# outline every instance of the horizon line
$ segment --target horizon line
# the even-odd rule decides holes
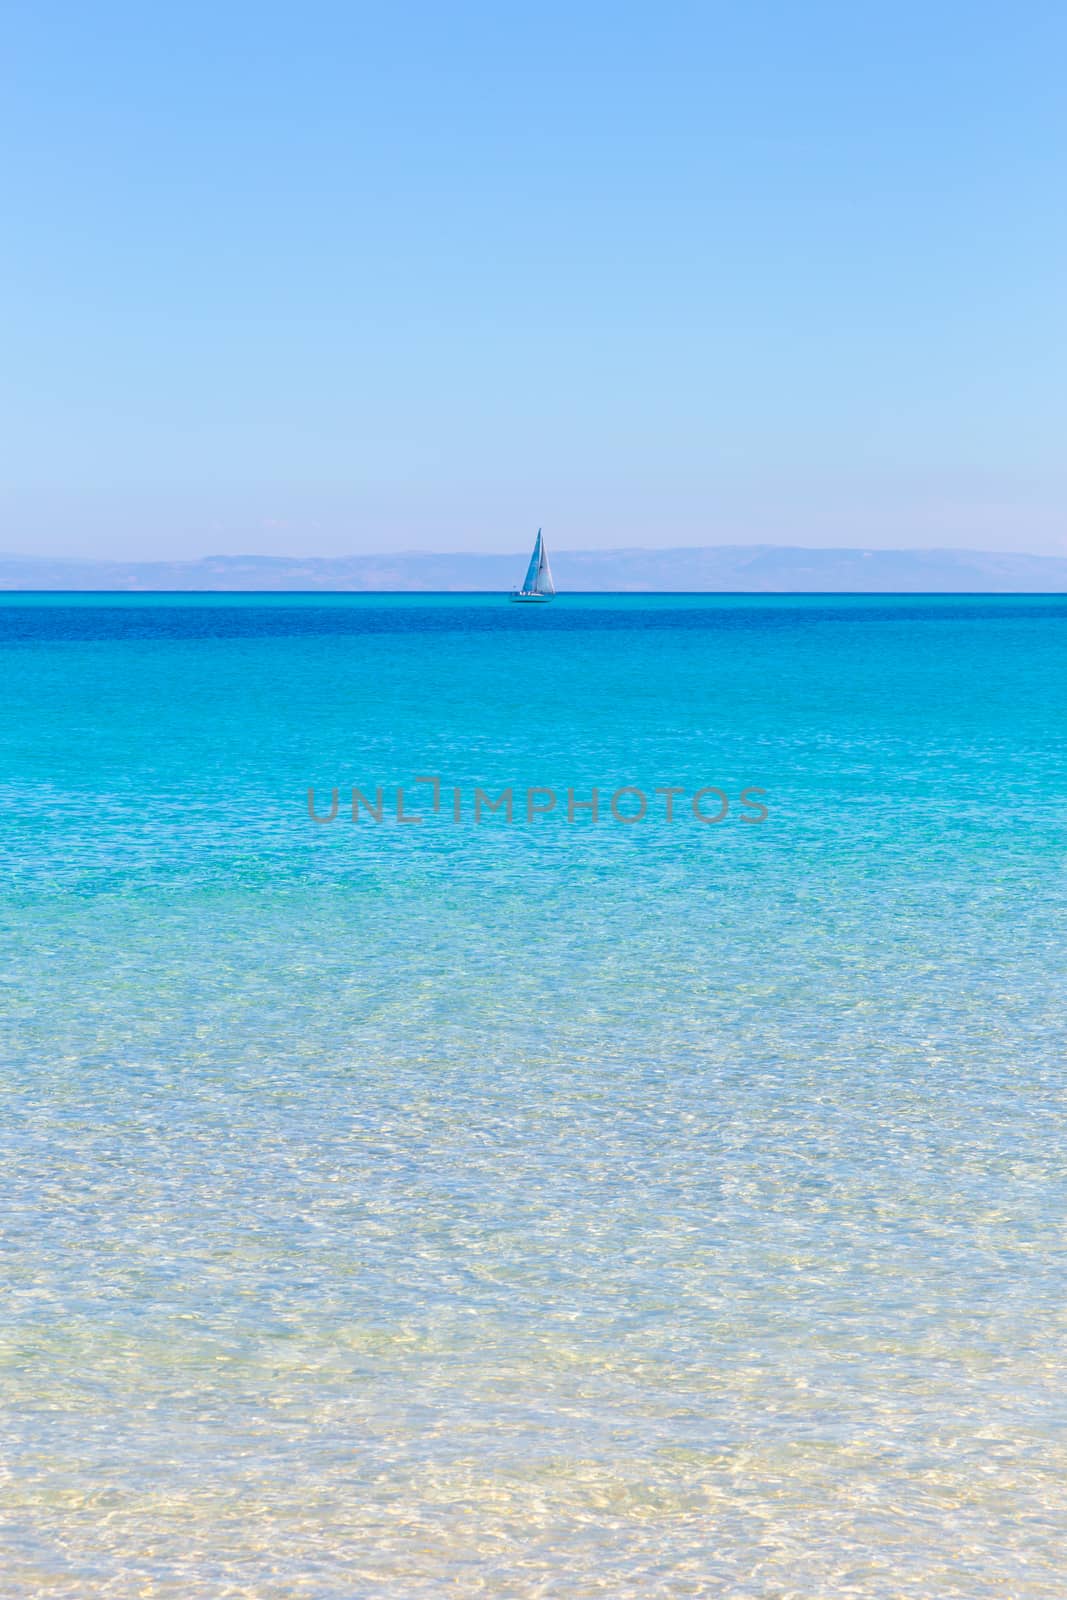
[[[804,598],[808,599],[883,598],[915,599],[920,598],[1029,599],[1050,600],[1067,597],[1067,590],[944,589],[914,590],[888,589],[629,589],[614,590],[602,589],[557,591],[552,599],[673,597],[684,598]],[[8,596],[60,596],[75,595],[134,598],[157,596],[215,596],[238,595],[265,599],[294,596],[322,599],[388,596],[403,598],[427,597],[452,599],[473,596],[509,597],[507,591],[489,588],[469,589],[237,589],[184,589],[0,588],[0,608]]]

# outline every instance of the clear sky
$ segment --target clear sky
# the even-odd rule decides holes
[[[618,3],[276,3],[16,0],[3,25],[3,356],[0,362],[0,550],[150,558],[218,552],[339,553],[403,548],[517,550],[542,523],[556,547],[761,542],[1067,551],[1067,5],[1056,3]]]

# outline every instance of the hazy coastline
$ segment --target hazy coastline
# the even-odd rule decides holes
[[[554,550],[551,558],[561,590],[593,592],[730,592],[1067,593],[1067,557],[949,549],[896,550],[722,545],[657,549]],[[210,556],[186,561],[77,560],[0,554],[0,591],[22,590],[393,591],[429,592],[506,591],[519,582],[528,555],[519,550],[509,554],[406,552],[325,557],[242,555]]]

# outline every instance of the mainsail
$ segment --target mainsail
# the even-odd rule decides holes
[[[555,587],[541,530],[539,529],[521,593],[536,593],[550,596],[555,594]]]

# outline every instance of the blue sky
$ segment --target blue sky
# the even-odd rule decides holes
[[[521,548],[541,522],[557,547],[761,542],[1067,550],[1067,211],[1066,8],[1058,4],[539,4],[70,4],[18,4],[5,22],[4,173],[1,550],[124,556]]]

